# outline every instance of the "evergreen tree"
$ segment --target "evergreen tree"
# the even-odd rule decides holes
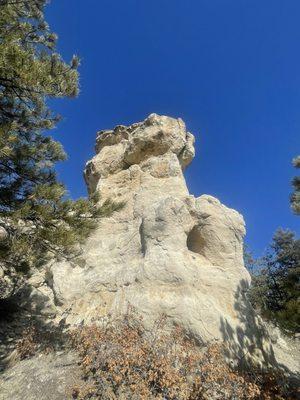
[[[296,176],[293,180],[292,183],[294,190],[293,194],[291,196],[291,206],[294,213],[300,215],[300,176]],[[297,157],[293,159],[293,163],[294,167],[299,168],[300,168],[300,156]]]
[[[296,239],[294,233],[288,230],[283,230],[279,229],[275,234],[267,255],[260,260],[260,270],[252,275],[252,287],[249,294],[251,302],[261,313],[265,317],[271,320],[283,328],[295,332],[299,332],[300,328],[300,283],[299,279],[300,275],[300,239]]]
[[[244,264],[248,271],[252,274],[254,273],[256,266],[256,261],[251,252],[248,245],[245,243],[244,242],[243,251],[243,256]]]
[[[27,272],[33,265],[38,266],[47,261],[50,255],[74,256],[74,245],[83,240],[95,226],[95,218],[110,212],[117,207],[109,202],[100,207],[96,207],[97,199],[71,201],[66,198],[66,191],[63,185],[58,182],[54,168],[56,162],[64,160],[66,156],[61,145],[43,132],[53,128],[60,118],[47,107],[47,98],[74,97],[78,94],[78,58],[74,56],[70,63],[65,63],[55,49],[57,37],[50,30],[44,18],[44,8],[47,0],[0,0],[0,268],[0,281],[4,295],[8,277],[12,280],[17,276],[16,272]]]

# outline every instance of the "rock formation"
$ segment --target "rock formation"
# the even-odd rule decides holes
[[[243,264],[243,237],[245,233],[244,220],[239,213],[221,204],[216,198],[206,195],[196,198],[189,194],[184,178],[183,171],[194,158],[194,136],[188,132],[182,120],[151,114],[145,121],[128,126],[118,126],[113,130],[106,130],[98,133],[96,143],[96,156],[86,164],[85,177],[89,193],[99,192],[103,202],[107,199],[124,202],[124,207],[110,217],[101,220],[97,229],[84,246],[81,266],[73,265],[65,261],[52,265],[49,274],[55,301],[60,314],[70,323],[87,323],[95,318],[124,314],[130,304],[143,316],[146,326],[163,314],[167,317],[169,325],[180,325],[197,340],[205,342],[217,339],[223,339],[230,335],[233,342],[244,345],[253,333],[253,312],[245,297],[250,278]]]
[[[182,120],[151,114],[145,121],[128,126],[118,126],[113,130],[106,130],[98,133],[96,144],[96,156],[86,164],[85,177],[90,195],[100,193],[100,203],[108,199],[124,203],[124,207],[109,217],[101,219],[98,227],[83,246],[81,258],[72,263],[63,259],[48,266],[45,274],[42,270],[33,274],[22,293],[19,303],[30,308],[30,318],[34,315],[41,319],[43,329],[48,330],[47,326],[61,327],[88,324],[95,320],[112,318],[124,315],[131,306],[142,316],[145,327],[151,327],[153,322],[164,315],[167,322],[166,329],[178,324],[198,342],[223,341],[226,345],[228,359],[240,364],[244,360],[258,361],[264,365],[279,365],[286,371],[297,371],[299,367],[297,357],[298,352],[279,336],[270,335],[254,312],[247,299],[247,290],[251,279],[243,263],[243,237],[245,233],[244,220],[239,213],[222,205],[218,199],[207,195],[196,198],[189,194],[184,178],[183,171],[194,158],[194,136],[187,131]],[[26,400],[48,398],[64,400],[66,388],[71,387],[80,375],[75,355],[71,353],[56,352],[45,356],[38,355],[14,364],[4,372],[0,381],[0,399]],[[0,327],[0,333],[6,332],[7,340],[0,347],[0,369],[2,348],[12,344],[16,329],[4,323]],[[16,324],[22,328],[23,324],[16,320]]]

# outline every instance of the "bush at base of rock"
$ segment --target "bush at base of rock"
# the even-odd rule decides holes
[[[151,331],[145,331],[142,327],[139,320],[131,317],[127,317],[122,321],[115,323],[108,323],[103,326],[95,325],[83,327],[72,332],[73,343],[80,356],[82,371],[82,382],[72,389],[73,399],[101,399],[105,400],[122,399],[144,400],[149,399],[174,400],[228,399],[235,400],[249,399],[278,400],[297,398],[291,394],[288,394],[283,376],[276,372],[259,372],[254,369],[250,372],[241,372],[232,370],[225,361],[220,344],[212,344],[208,346],[198,346],[181,330],[177,328],[167,334],[163,328],[164,320],[162,319],[155,323]]]

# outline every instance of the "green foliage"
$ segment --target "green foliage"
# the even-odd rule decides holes
[[[256,267],[256,261],[253,256],[247,244],[244,243],[243,252],[244,265],[251,274],[253,274]]]
[[[272,243],[268,252],[258,263],[260,268],[258,272],[252,274],[252,286],[249,293],[250,299],[255,308],[259,310],[263,317],[270,319],[284,329],[294,332],[299,332],[300,324],[300,284],[299,280],[300,274],[300,239],[296,239],[294,233],[287,230],[285,231],[280,229],[275,233]]]
[[[295,214],[300,215],[300,176],[295,176],[292,182],[293,188],[294,186],[294,191],[291,196],[290,201],[291,199],[291,205],[292,209]],[[293,159],[293,164],[295,168],[300,168],[300,156],[297,156],[297,157]]]
[[[59,119],[48,107],[46,102],[48,98],[75,97],[78,93],[78,58],[74,56],[70,63],[65,63],[55,49],[57,36],[50,31],[43,14],[46,0],[0,0],[0,225],[2,234],[0,244],[0,264],[8,276],[16,271],[26,271],[33,265],[39,265],[45,262],[51,254],[61,254],[70,255],[74,253],[74,245],[83,240],[95,226],[95,219],[112,211],[117,206],[107,203],[101,208],[97,207],[98,199],[85,200],[81,199],[74,201],[67,199],[65,187],[58,182],[54,168],[56,162],[64,160],[66,156],[61,145],[42,132],[55,126]]]

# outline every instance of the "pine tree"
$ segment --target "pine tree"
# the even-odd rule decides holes
[[[256,261],[251,252],[248,245],[245,243],[244,242],[243,251],[243,259],[245,267],[246,267],[250,274],[253,274],[255,271],[256,265]]]
[[[45,134],[45,130],[53,128],[60,118],[49,109],[46,102],[48,98],[75,97],[78,93],[78,58],[74,56],[70,63],[65,63],[55,49],[57,37],[50,30],[44,18],[44,10],[47,0],[0,0],[0,280],[2,284],[2,293],[6,291],[9,279],[14,281],[20,272],[26,272],[33,266],[39,266],[46,262],[50,256],[73,256],[76,243],[83,241],[95,226],[95,219],[112,211],[117,206],[106,202],[101,208],[96,205],[98,199],[72,201],[66,197],[66,189],[57,179],[54,167],[56,162],[64,160],[66,156],[61,145]]]
[[[252,287],[249,294],[251,303],[261,312],[261,315],[271,320],[283,328],[295,332],[299,332],[300,328],[300,284],[299,280],[300,272],[300,239],[296,239],[294,233],[288,230],[283,230],[279,229],[275,234],[268,252],[259,262],[260,269],[252,275]]]
[[[291,206],[294,213],[300,215],[300,176],[296,176],[293,180],[292,183],[294,190],[293,194],[291,196]],[[297,157],[293,159],[293,163],[294,167],[299,168],[300,168],[300,156],[297,156]]]

